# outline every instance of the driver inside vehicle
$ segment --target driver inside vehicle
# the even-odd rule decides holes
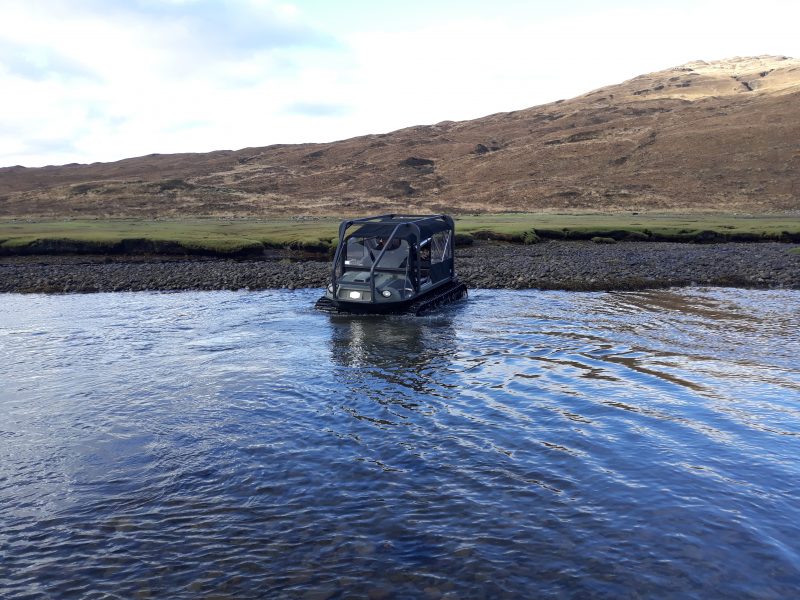
[[[419,252],[420,266],[420,281],[423,283],[429,281],[430,277],[431,255],[430,246],[426,244],[421,247]]]
[[[374,243],[374,248],[379,251],[383,249],[386,244],[386,250],[390,251],[398,249],[401,245],[401,240],[398,238],[393,238],[387,246],[385,237],[376,237]]]

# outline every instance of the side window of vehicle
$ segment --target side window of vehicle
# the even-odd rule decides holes
[[[443,231],[434,234],[431,240],[431,263],[434,264],[440,263],[450,259],[452,256],[451,231]]]

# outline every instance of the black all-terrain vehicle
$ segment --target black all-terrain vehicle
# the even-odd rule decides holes
[[[341,222],[339,230],[339,241],[333,264],[331,279],[325,294],[316,303],[317,309],[333,313],[408,313],[418,315],[426,313],[441,305],[467,297],[467,288],[456,277],[453,254],[454,220],[446,215],[433,215],[419,216],[390,214]]]

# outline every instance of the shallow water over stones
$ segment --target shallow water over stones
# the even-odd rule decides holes
[[[800,584],[800,371],[800,292],[689,288],[680,290],[613,293],[474,291],[470,300],[429,318],[333,318],[309,310],[319,291],[152,293],[0,296],[0,594],[3,598],[109,596],[122,597],[475,597],[790,597]]]

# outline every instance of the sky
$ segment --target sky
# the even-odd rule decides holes
[[[527,0],[279,1],[267,0],[0,0],[0,166],[88,163],[156,153],[201,152],[285,143],[323,142],[449,120],[462,120],[546,103],[690,61],[767,54],[800,57],[800,3],[795,0],[674,0],[667,2],[620,0]]]

